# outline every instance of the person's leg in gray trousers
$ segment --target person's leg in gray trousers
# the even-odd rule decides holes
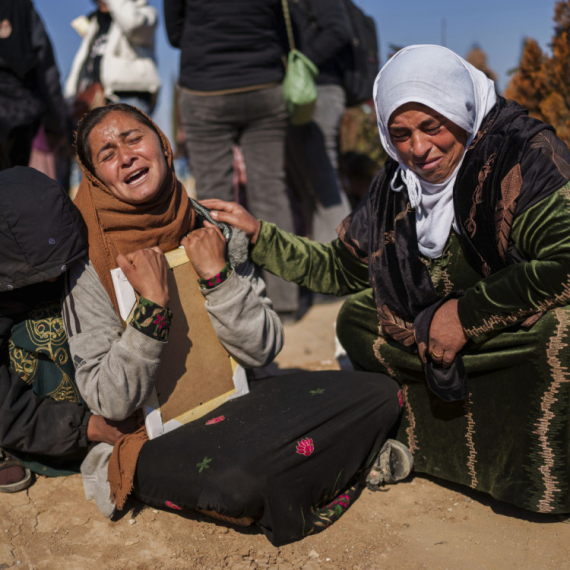
[[[345,96],[343,88],[336,85],[319,85],[317,102],[312,122],[306,125],[289,127],[287,143],[287,168],[295,193],[301,202],[303,211],[307,215],[312,239],[322,242],[328,242],[336,238],[336,229],[340,223],[350,212],[350,207],[341,185],[338,173],[338,146],[340,125],[345,109]]]
[[[180,110],[191,167],[196,178],[196,191],[199,199],[218,198],[231,201],[235,200],[233,190],[232,144],[239,144],[243,151],[247,175],[246,196],[248,209],[256,217],[275,224],[287,231],[293,231],[293,222],[289,200],[286,191],[284,168],[284,152],[287,123],[287,115],[280,85],[270,88],[240,93],[206,96],[192,94],[182,89],[180,93]],[[268,273],[264,273],[269,295],[273,302],[275,310],[282,313],[295,313],[298,308],[298,286],[284,281]]]

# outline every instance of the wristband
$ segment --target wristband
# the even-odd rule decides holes
[[[134,311],[132,319],[129,324],[147,336],[167,343],[169,330],[172,318],[172,312],[169,308],[162,307],[153,302],[148,300],[141,296]]]
[[[212,289],[218,286],[228,279],[232,273],[233,269],[230,263],[226,261],[226,263],[222,270],[218,274],[213,277],[209,279],[205,279],[201,278],[198,281],[199,285],[202,290],[207,290]]]

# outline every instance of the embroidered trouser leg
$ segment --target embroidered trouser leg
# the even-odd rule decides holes
[[[355,489],[366,467],[370,465],[400,414],[398,385],[391,379],[368,373],[328,371],[299,373],[253,382],[251,393],[227,403],[206,416],[149,442],[143,446],[138,460],[135,493],[146,503],[176,510],[197,508],[236,518],[253,517],[274,545],[289,542],[324,529],[340,516],[355,497]]]

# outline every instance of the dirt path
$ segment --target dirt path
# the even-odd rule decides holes
[[[80,476],[58,479],[40,478],[27,492],[0,496],[0,569],[13,568],[20,570],[105,570],[243,569],[314,570],[325,569],[379,570],[446,569],[451,570],[514,569],[570,569],[570,524],[560,523],[556,517],[533,515],[457,486],[446,485],[419,476],[375,494],[366,490],[340,521],[322,534],[276,549],[255,529],[238,530],[197,516],[183,516],[138,506],[128,512],[117,522],[107,521],[92,504],[85,501]],[[334,369],[333,323],[340,303],[314,307],[301,323],[287,327],[285,348],[278,361],[280,368]]]

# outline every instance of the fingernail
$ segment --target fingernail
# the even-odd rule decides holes
[[[216,212],[211,212],[211,214],[212,218],[216,219],[218,217],[218,213]]]

